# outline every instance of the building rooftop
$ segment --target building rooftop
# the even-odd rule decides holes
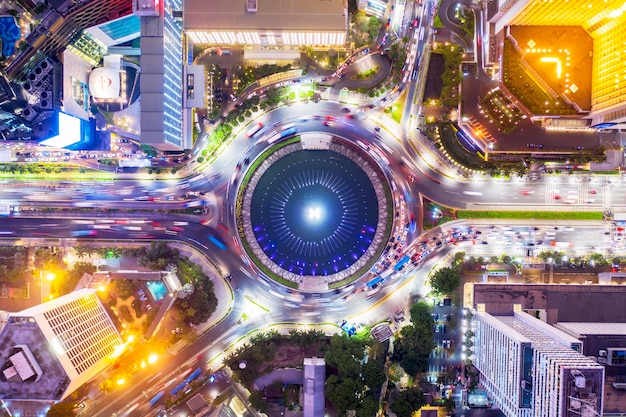
[[[120,44],[139,37],[140,33],[140,19],[136,14],[132,14],[95,26],[91,27],[85,30],[105,45],[108,46]]]
[[[206,0],[184,0],[184,18],[183,25],[186,30],[251,30],[255,31],[272,30],[282,30],[305,31],[309,30],[344,31],[347,25],[343,0],[257,0],[256,12],[247,12],[247,0],[211,0],[211,7],[206,7]]]
[[[58,400],[64,398],[80,386],[99,374],[108,364],[107,359],[122,343],[121,337],[93,289],[83,289],[11,315],[0,336],[0,358],[3,362],[3,371],[12,367],[24,371],[24,365],[30,365],[38,376],[36,380],[11,377],[12,372],[5,373],[5,378],[0,378],[0,394],[4,394],[6,398],[37,400]],[[15,356],[21,348],[26,362]]]
[[[540,329],[534,326],[526,320],[524,320],[517,315],[525,313],[516,313],[516,316],[497,316],[496,318],[510,328],[530,339],[534,350],[539,350],[560,352],[564,354],[577,353],[569,347],[565,345],[563,339],[570,339],[572,343],[580,344],[580,341],[572,337],[557,329],[551,328],[553,332],[547,331],[544,329]],[[530,317],[538,323],[545,324],[539,320]]]
[[[585,335],[615,335],[626,336],[626,323],[612,323],[590,322],[559,322],[554,326],[577,338],[579,338]]]
[[[303,413],[304,417],[316,417],[324,415],[325,403],[324,391],[325,383],[325,360],[322,358],[304,358],[304,373],[303,384],[304,396]]]
[[[68,386],[70,382],[60,362],[52,352],[43,333],[34,320],[20,317],[10,317],[0,336],[0,355],[3,370],[7,369],[15,345],[25,345],[29,346],[45,376],[36,381],[23,382],[19,379],[5,377],[0,379],[0,393],[7,399],[54,400],[58,399]]]
[[[508,284],[474,284],[473,305],[485,304],[485,311],[493,315],[511,315],[515,304],[521,304],[523,309],[545,310],[548,324],[554,325],[558,322],[626,322],[626,305],[623,301],[626,294],[626,285],[572,285],[550,284]]]
[[[510,339],[516,341],[520,343],[531,343],[531,340],[525,335],[519,332],[515,329],[510,326],[502,326],[501,323],[502,321],[499,316],[494,316],[488,313],[478,311],[474,314],[485,322],[494,327],[500,332]]]

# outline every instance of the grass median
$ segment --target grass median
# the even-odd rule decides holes
[[[457,210],[455,213],[457,219],[480,219],[484,218],[499,219],[528,219],[561,220],[603,220],[603,212],[580,212],[538,211],[484,211],[462,210]]]

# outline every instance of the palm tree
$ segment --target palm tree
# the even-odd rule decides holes
[[[77,245],[73,247],[73,248],[76,253],[78,258],[83,258],[87,253],[87,249],[85,246],[79,245]]]
[[[88,256],[90,257],[98,252],[99,251],[95,248],[91,246],[86,246],[86,251]]]
[[[99,386],[99,390],[104,394],[108,393],[111,389],[112,385],[111,381],[108,379],[106,379],[100,383]]]

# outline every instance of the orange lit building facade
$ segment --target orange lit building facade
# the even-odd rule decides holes
[[[494,0],[488,7],[489,32],[493,35],[500,33],[508,26],[518,25],[551,26],[580,26],[593,38],[593,58],[590,124],[595,125],[608,122],[621,123],[626,129],[626,29],[626,2],[622,0]]]

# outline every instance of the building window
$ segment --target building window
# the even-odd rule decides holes
[[[187,99],[193,99],[194,97],[194,74],[187,74]]]

